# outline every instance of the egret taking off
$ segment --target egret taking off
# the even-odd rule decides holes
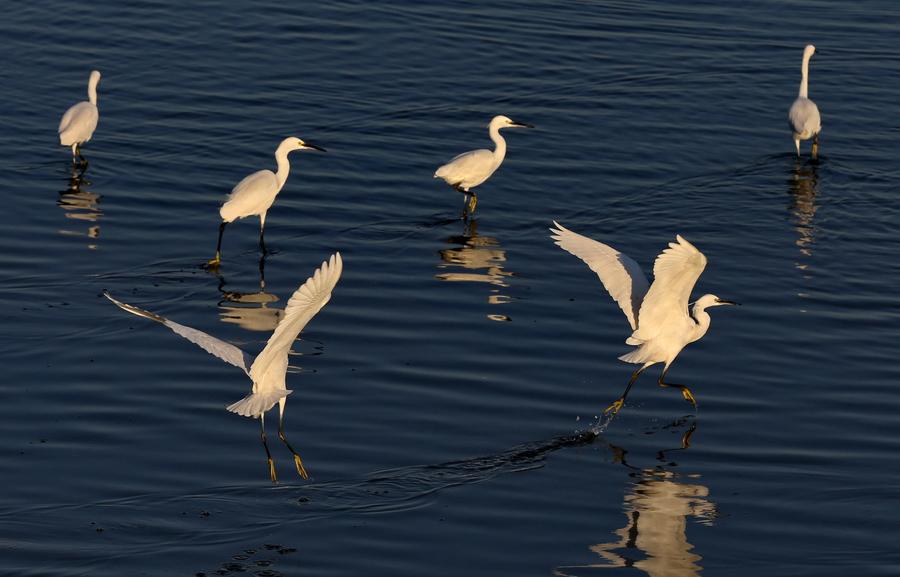
[[[516,122],[505,116],[500,115],[493,118],[489,125],[489,131],[490,137],[495,144],[494,151],[483,149],[466,152],[457,156],[434,173],[434,178],[441,178],[465,195],[464,200],[464,216],[475,211],[477,200],[476,194],[471,189],[485,182],[499,167],[503,161],[506,153],[506,141],[500,134],[500,130],[504,128],[521,127],[534,128],[529,124]],[[472,197],[470,203],[469,198],[470,193]]]
[[[335,253],[314,272],[293,294],[287,304],[284,314],[264,348],[255,359],[238,347],[195,329],[174,322],[154,313],[123,303],[104,293],[107,298],[126,311],[162,323],[177,334],[198,345],[211,354],[243,370],[252,380],[251,393],[239,401],[228,406],[227,410],[248,417],[259,418],[261,423],[261,437],[267,456],[269,471],[273,483],[278,483],[275,468],[267,443],[263,415],[278,402],[279,408],[279,437],[293,455],[297,471],[305,479],[309,478],[299,455],[289,443],[284,432],[284,412],[287,396],[293,391],[286,389],[285,383],[289,352],[292,344],[304,327],[327,303],[342,271],[342,261],[340,253]]]
[[[598,275],[605,288],[624,312],[633,332],[625,343],[639,347],[618,358],[623,361],[641,365],[632,375],[623,394],[604,412],[616,414],[621,408],[632,386],[642,372],[655,363],[666,363],[658,381],[659,386],[679,388],[686,400],[696,405],[694,397],[687,386],[664,382],[669,367],[685,346],[703,337],[710,326],[710,317],[705,309],[716,306],[738,304],[710,294],[703,295],[688,309],[691,291],[707,263],[707,257],[680,235],[656,259],[653,270],[655,280],[651,286],[636,262],[614,248],[571,231],[554,221],[555,229],[551,227],[552,237],[560,247],[581,259]]]
[[[264,231],[266,215],[285,183],[290,172],[289,153],[296,150],[316,150],[324,152],[325,149],[295,137],[288,137],[282,141],[276,150],[277,172],[266,170],[260,170],[246,177],[235,186],[226,201],[219,210],[222,221],[220,225],[215,258],[209,261],[209,266],[217,266],[221,260],[220,255],[222,239],[225,227],[229,223],[241,218],[258,215],[260,219],[260,234],[259,241],[261,249],[265,254]]]
[[[802,75],[797,99],[793,103],[789,111],[789,121],[798,157],[800,156],[800,141],[813,138],[811,157],[814,161],[818,154],[818,136],[821,130],[821,122],[819,110],[814,102],[808,98],[808,77],[809,61],[817,49],[811,44],[806,46],[804,50],[801,71]]]
[[[81,101],[69,108],[62,117],[58,130],[60,145],[71,147],[74,163],[80,155],[80,146],[91,139],[99,120],[97,87],[101,77],[100,71],[95,70],[90,73],[88,88],[88,101]]]

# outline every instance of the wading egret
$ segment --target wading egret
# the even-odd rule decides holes
[[[798,157],[800,156],[800,141],[813,138],[811,157],[814,161],[817,157],[818,151],[818,136],[821,130],[821,123],[820,114],[816,104],[808,98],[808,77],[809,61],[817,49],[811,44],[806,46],[804,50],[801,71],[802,75],[798,94],[789,111],[789,121]]]
[[[80,146],[91,139],[99,120],[97,87],[101,77],[100,71],[95,70],[90,73],[88,88],[88,101],[81,101],[69,108],[62,117],[58,130],[60,145],[71,147],[74,163],[80,155]]]
[[[247,176],[236,185],[219,211],[222,221],[219,228],[216,255],[208,264],[216,267],[221,261],[220,255],[222,239],[225,227],[229,223],[241,218],[258,215],[260,219],[260,234],[259,241],[261,249],[265,254],[264,231],[266,215],[285,183],[290,172],[289,153],[296,150],[317,150],[325,153],[325,149],[295,137],[288,137],[282,141],[276,150],[277,172],[264,169]]]
[[[289,352],[292,344],[304,327],[328,302],[342,271],[342,261],[340,253],[335,253],[315,271],[313,275],[293,293],[284,311],[284,315],[263,349],[254,360],[249,354],[229,343],[195,329],[174,322],[154,313],[120,302],[104,291],[105,296],[121,308],[131,313],[160,322],[179,335],[196,344],[211,354],[243,370],[252,380],[251,393],[239,401],[228,406],[227,410],[246,417],[259,418],[261,425],[261,438],[267,457],[270,476],[273,482],[277,483],[276,469],[267,444],[264,420],[264,414],[278,402],[279,408],[279,437],[293,455],[297,471],[306,480],[308,475],[296,450],[289,444],[284,431],[284,412],[287,396],[293,391],[286,389],[285,383]]]
[[[666,363],[658,381],[659,386],[679,388],[686,400],[696,405],[694,397],[687,386],[664,382],[669,367],[685,346],[704,337],[710,325],[710,317],[705,309],[716,306],[738,304],[708,293],[700,297],[689,312],[689,296],[707,262],[706,256],[679,235],[656,258],[653,269],[654,281],[651,286],[635,261],[614,248],[571,231],[554,221],[555,229],[551,228],[552,237],[560,247],[581,259],[598,275],[605,288],[624,312],[633,332],[625,343],[639,347],[618,358],[625,362],[642,365],[632,375],[623,394],[604,412],[614,414],[620,410],[632,386],[642,372],[655,363]]]
[[[506,153],[506,141],[500,134],[500,130],[504,128],[522,127],[533,128],[530,124],[516,122],[505,116],[500,115],[493,118],[489,125],[489,132],[491,140],[496,144],[493,151],[485,149],[471,151],[458,155],[449,162],[437,169],[433,178],[441,178],[456,189],[464,194],[464,216],[470,212],[474,212],[477,202],[476,194],[471,189],[485,182],[499,167],[503,161]],[[470,203],[469,193],[472,197]]]

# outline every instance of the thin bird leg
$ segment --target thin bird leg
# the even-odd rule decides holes
[[[308,480],[308,474],[297,451],[293,448],[286,438],[284,430],[284,418],[283,420],[284,404],[285,399],[284,397],[280,400],[279,423],[279,437],[292,454],[294,458],[295,463],[298,473],[304,480]]]
[[[260,247],[263,255],[267,255],[267,251],[264,240],[264,224],[261,224],[261,226],[259,240]]]
[[[817,160],[818,156],[818,135],[816,135],[813,140],[811,154],[811,159],[813,160]]]
[[[635,371],[631,376],[625,390],[622,395],[607,408],[605,409],[604,414],[612,413],[612,415],[617,414],[624,404],[624,403],[629,392],[641,373],[650,365],[644,365]]]
[[[475,193],[471,193],[471,197],[470,204],[468,210],[469,214],[474,214],[476,208],[477,202],[477,196]]]
[[[207,262],[208,266],[215,267],[219,265],[221,261],[220,254],[222,240],[224,231],[228,221],[222,221],[219,228],[217,245],[215,257]]]
[[[264,414],[260,415],[261,431],[261,439],[266,452],[268,465],[271,479],[274,485],[278,483],[274,462],[267,444],[267,439],[264,422]]]
[[[663,381],[669,368],[665,368],[659,378],[658,383],[659,387],[667,387],[676,388],[680,390],[685,400],[691,403],[696,409],[697,405],[696,399],[686,385],[673,383],[667,383]]]

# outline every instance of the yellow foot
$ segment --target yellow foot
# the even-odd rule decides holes
[[[811,158],[816,161],[818,154],[818,142],[813,142],[812,147]]]
[[[469,203],[467,211],[469,214],[473,214],[475,211],[477,204],[477,196],[473,195],[472,196]]]
[[[610,406],[605,409],[604,414],[609,414],[610,412],[614,415],[617,414],[624,404],[624,399],[619,398],[610,405]]]
[[[277,477],[274,462],[271,458],[268,458],[268,463],[271,480],[272,480],[273,484],[278,484]]]
[[[221,262],[220,256],[218,253],[214,258],[207,261],[206,266],[211,269],[217,269],[219,266]]]
[[[299,474],[304,480],[308,480],[308,474],[299,456],[295,454],[294,459],[297,470]]]
[[[681,389],[684,399],[691,403],[695,408],[697,405],[696,401],[690,390],[686,387]]]

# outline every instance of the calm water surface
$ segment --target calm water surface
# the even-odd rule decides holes
[[[897,516],[900,495],[898,190],[900,142],[900,9],[895,2],[625,2],[365,3],[62,2],[51,0],[9,6],[0,25],[3,193],[0,304],[5,377],[0,382],[0,573],[14,575],[641,575],[895,575],[900,573]],[[583,433],[621,391],[632,368],[617,361],[628,326],[590,269],[552,244],[547,229],[552,219],[619,248],[645,265],[679,232],[705,252],[710,262],[694,294],[713,292],[745,306],[714,310],[710,334],[681,355],[669,376],[691,386],[701,405],[695,412],[676,391],[655,387],[655,369],[637,384],[620,416],[598,437]],[[270,484],[255,422],[222,410],[246,393],[246,377],[153,323],[129,316],[101,297],[102,290],[258,352],[292,291],[335,249],[345,256],[345,272],[332,300],[293,346],[286,427],[313,477],[303,483],[277,439],[271,443],[282,484]],[[328,154],[294,153],[292,175],[267,220],[268,258],[260,264],[254,219],[229,226],[218,275],[200,266],[213,254],[220,202],[239,178],[274,164],[273,149],[289,134],[323,145]],[[536,124],[535,130],[508,131],[509,154],[501,170],[481,188],[477,219],[460,221],[461,197],[431,177],[435,167],[463,150],[489,145],[485,125],[495,113]],[[824,115],[820,163],[796,160],[786,125],[786,111],[797,92],[802,47],[816,43],[809,90]],[[56,125],[65,108],[84,97],[90,69],[101,69],[99,129],[85,150],[90,167],[73,176],[67,151],[56,144]]]

